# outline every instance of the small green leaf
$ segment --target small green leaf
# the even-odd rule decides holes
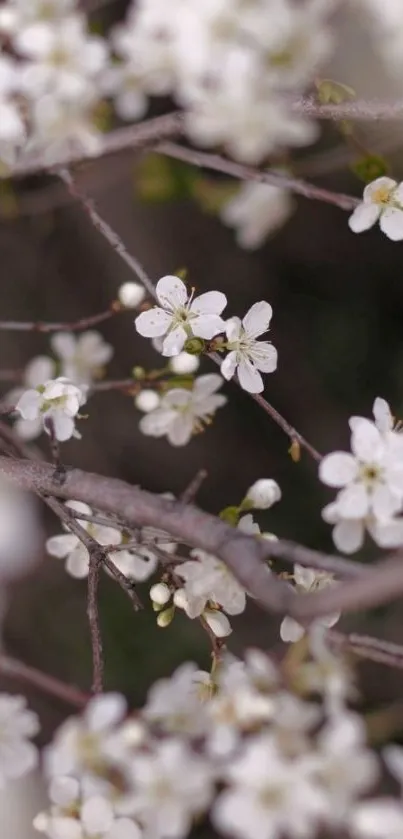
[[[354,89],[342,83],[329,79],[323,79],[316,82],[317,93],[319,102],[324,105],[327,104],[339,104],[347,100],[355,98],[356,94]]]

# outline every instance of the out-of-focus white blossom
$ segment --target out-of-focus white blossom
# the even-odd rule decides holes
[[[380,177],[366,186],[363,195],[363,201],[356,208],[348,221],[350,229],[357,234],[371,228],[378,220],[381,229],[390,240],[399,241],[403,239],[403,184],[399,184],[389,177]]]
[[[184,839],[190,830],[194,818],[208,806],[213,794],[213,780],[211,768],[206,760],[189,749],[184,742],[177,739],[167,739],[158,743],[151,754],[137,754],[133,759],[131,768],[134,790],[130,803],[130,811],[143,825],[148,835],[170,839]]]
[[[73,333],[65,332],[59,332],[52,336],[50,341],[51,347],[60,364],[60,375],[70,380],[75,385],[89,385],[102,374],[104,366],[109,362],[113,354],[113,347],[104,341],[103,336],[95,330],[89,330],[82,333],[77,337]]]
[[[227,345],[228,353],[221,365],[221,372],[224,377],[229,380],[237,373],[241,387],[251,393],[260,393],[265,388],[260,372],[271,373],[277,368],[277,350],[270,342],[255,340],[268,330],[272,315],[272,307],[266,301],[261,301],[252,305],[242,321],[237,317],[230,318],[226,324]]]
[[[242,185],[236,195],[223,205],[220,212],[221,219],[226,225],[235,228],[237,241],[240,246],[248,250],[253,250],[259,248],[269,235],[277,231],[287,220],[293,211],[294,203],[288,191],[270,185],[250,182]]]
[[[42,536],[38,511],[34,499],[29,495],[23,492],[7,479],[2,477],[0,481],[0,586],[4,583],[17,579],[26,573],[40,561],[42,552]]]
[[[37,766],[39,758],[37,748],[28,740],[39,732],[39,723],[37,715],[26,707],[26,699],[22,696],[12,696],[1,692],[0,697],[0,786],[4,786],[6,782],[23,776]]]
[[[43,355],[32,358],[24,370],[23,379],[23,387],[14,388],[7,395],[7,401],[12,405],[16,404],[27,388],[36,388],[43,385],[55,376],[56,370],[56,365],[53,359],[47,356]],[[25,419],[19,416],[15,422],[14,428],[18,435],[24,439],[29,440],[35,439],[43,431],[43,425],[42,416],[38,415],[35,419]]]
[[[321,590],[336,583],[332,575],[324,572],[319,572],[314,569],[306,568],[296,564],[294,567],[294,579],[298,593],[307,593]],[[281,639],[285,642],[294,642],[298,641],[304,636],[305,628],[292,618],[287,616],[283,620],[280,627],[280,633]],[[317,619],[312,626],[331,627],[336,624],[340,617],[340,612]]]
[[[166,435],[171,445],[178,446],[186,445],[194,434],[200,432],[205,424],[209,424],[216,410],[225,404],[227,400],[225,396],[216,392],[223,384],[222,378],[216,374],[206,374],[195,379],[191,389],[179,388],[173,388],[162,396],[158,407],[140,419],[139,427],[142,433],[155,437],[161,437]]]
[[[86,402],[86,388],[73,385],[67,378],[59,377],[35,388],[25,391],[16,405],[16,411],[26,420],[35,420],[42,419],[44,429],[49,435],[54,431],[56,439],[62,442],[74,437],[80,438],[81,436],[75,427],[75,420],[81,406]],[[52,431],[48,423],[52,423]]]
[[[156,293],[160,305],[138,315],[135,321],[136,328],[140,335],[151,338],[165,336],[161,353],[165,356],[175,356],[182,350],[187,338],[194,336],[209,340],[224,330],[225,324],[220,316],[227,303],[226,297],[223,293],[216,291],[207,292],[194,298],[192,293],[189,297],[185,284],[176,276],[169,275],[160,279],[156,287]]]
[[[121,304],[127,308],[137,308],[143,301],[146,295],[146,289],[139,283],[131,281],[123,284],[119,287],[118,294],[118,298]]]

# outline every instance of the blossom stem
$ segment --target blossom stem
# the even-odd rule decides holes
[[[115,300],[106,311],[84,318],[71,322],[55,322],[33,321],[29,322],[11,321],[0,321],[0,331],[17,331],[47,333],[58,331],[78,331],[87,329],[99,324],[111,318],[119,312],[123,311],[123,307]],[[9,376],[12,371],[6,371]],[[1,372],[0,377],[2,378]]]
[[[185,504],[189,504],[193,502],[197,495],[201,486],[206,479],[208,474],[206,469],[201,468],[192,479],[181,495],[180,500]]]
[[[91,697],[79,689],[43,672],[12,657],[1,653],[0,658],[0,672],[2,675],[30,685],[49,695],[59,699],[66,703],[80,708],[84,707]]]

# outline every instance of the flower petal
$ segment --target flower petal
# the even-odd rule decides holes
[[[364,484],[362,483],[352,483],[340,492],[337,502],[341,518],[356,519],[364,518],[368,515],[370,502],[370,497]]]
[[[226,321],[225,326],[225,330],[227,338],[229,342],[235,341],[239,338],[242,331],[242,325],[241,320],[237,317],[232,317]]]
[[[209,374],[205,374],[196,378],[193,389],[193,393],[199,400],[216,392],[222,385],[223,381],[220,375],[213,373]]]
[[[73,435],[75,427],[74,419],[73,419],[60,411],[52,411],[44,415],[44,417],[50,416],[53,421],[55,437],[58,441],[63,442],[71,438]],[[45,431],[49,433],[46,426],[45,423]]]
[[[288,643],[294,643],[298,641],[302,638],[305,633],[304,628],[292,618],[288,617],[285,617],[282,622],[280,628],[280,636],[283,642]]]
[[[367,419],[359,417],[355,417],[350,420],[350,426],[352,430],[351,441],[351,448],[353,453],[357,458],[365,463],[371,464],[378,463],[384,453],[385,445],[379,430],[373,422]]]
[[[190,311],[198,315],[202,315],[213,314],[220,315],[226,306],[227,304],[227,298],[222,292],[216,291],[210,291],[200,295],[194,299],[190,307]]]
[[[89,557],[88,552],[83,545],[78,545],[69,555],[66,562],[66,571],[73,577],[77,579],[83,579],[88,576],[89,564]]]
[[[40,410],[41,398],[40,394],[35,390],[32,389],[25,392],[20,398],[16,406],[16,408],[24,419],[29,420],[34,420],[37,418],[39,410]]]
[[[271,305],[265,301],[261,301],[254,303],[243,319],[242,323],[245,330],[250,338],[255,338],[268,331],[273,312]]]
[[[379,221],[381,229],[390,240],[397,241],[403,240],[403,210],[392,207],[387,207],[380,216],[380,221]]]
[[[354,480],[358,471],[358,466],[354,457],[348,453],[336,451],[324,457],[319,466],[319,477],[322,482],[331,487],[339,488],[344,486]]]
[[[55,372],[55,363],[52,358],[43,355],[35,357],[30,361],[25,369],[24,377],[26,384],[32,388],[35,388],[39,385],[43,385],[48,380],[52,378]]]
[[[381,176],[370,183],[366,186],[363,193],[364,201],[367,202],[372,202],[375,194],[380,190],[384,190],[389,192],[394,191],[397,186],[397,182],[395,180],[385,176]]]
[[[57,558],[63,559],[76,548],[78,541],[77,537],[73,534],[61,534],[61,535],[50,537],[46,542],[46,549],[49,554]]]
[[[376,426],[381,433],[385,433],[393,429],[393,418],[387,401],[383,398],[377,397],[374,402],[373,407],[373,413]]]
[[[242,359],[238,366],[238,376],[241,387],[248,392],[253,393],[261,393],[264,389],[263,381],[259,372],[253,364],[247,359]]]
[[[353,233],[359,233],[371,228],[376,222],[380,216],[381,208],[376,204],[367,204],[361,203],[356,208],[348,220],[348,224]]]
[[[177,415],[168,432],[168,439],[172,446],[182,446],[187,444],[192,436],[193,426],[193,417],[189,414]]]
[[[77,345],[77,340],[73,334],[68,332],[59,332],[52,336],[50,342],[52,349],[61,359],[68,360],[75,356]]]
[[[225,331],[225,321],[218,315],[210,315],[203,315],[197,316],[191,320],[190,325],[195,336],[208,340],[210,340],[220,333]]]
[[[234,376],[237,366],[237,354],[235,351],[231,351],[225,358],[222,363],[220,369],[222,375],[226,380],[230,380]]]
[[[142,433],[148,435],[155,437],[161,437],[168,433],[170,427],[176,416],[176,412],[171,409],[159,408],[142,417],[139,423],[139,428]]]
[[[355,520],[344,520],[337,523],[333,530],[332,537],[336,548],[341,551],[348,554],[354,553],[362,547],[364,536],[364,525],[361,519]]]
[[[186,340],[187,336],[185,329],[182,326],[178,326],[168,333],[163,342],[162,355],[166,357],[170,357],[178,355],[182,350]]]
[[[277,367],[278,355],[276,348],[269,342],[255,342],[250,351],[249,350],[249,355],[258,369],[266,373],[271,373],[275,371]]]
[[[157,297],[162,307],[172,312],[179,308],[184,307],[188,299],[188,293],[185,285],[180,278],[174,275],[166,275],[159,280],[156,286],[156,291]]]
[[[168,330],[172,322],[172,318],[170,314],[163,309],[158,307],[153,307],[153,308],[138,315],[134,322],[137,332],[144,337],[158,337],[164,335]]]

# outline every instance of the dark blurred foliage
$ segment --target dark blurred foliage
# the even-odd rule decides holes
[[[402,244],[392,244],[376,230],[357,237],[348,230],[346,214],[336,208],[300,199],[294,217],[278,235],[253,254],[238,249],[232,233],[186,198],[165,203],[141,203],[136,197],[136,169],[130,154],[86,165],[76,177],[96,199],[100,210],[154,279],[186,266],[189,282],[199,290],[220,289],[228,295],[228,314],[243,314],[254,301],[266,298],[274,307],[271,338],[279,351],[279,370],[266,378],[266,398],[322,452],[348,446],[348,417],[353,414],[370,415],[375,395],[388,398],[396,415],[403,416],[403,305]],[[64,447],[64,462],[124,479],[158,493],[169,489],[178,495],[201,466],[209,471],[197,501],[202,507],[217,514],[224,506],[239,502],[248,486],[259,477],[275,477],[283,490],[283,500],[271,510],[257,516],[262,528],[317,548],[331,549],[330,528],[321,521],[320,509],[332,496],[317,481],[317,469],[304,452],[298,465],[289,458],[287,437],[233,382],[226,387],[230,404],[218,412],[214,424],[184,448],[174,449],[165,441],[143,437],[138,430],[138,415],[131,398],[118,394],[99,394],[91,399],[82,442],[72,441]],[[12,217],[3,217],[0,230],[0,251],[3,279],[0,288],[1,319],[76,319],[106,308],[130,273],[90,224],[81,207],[73,205],[56,181],[38,176],[15,186],[22,211]],[[68,578],[59,560],[45,558],[37,573],[15,590],[6,630],[7,649],[25,661],[88,688],[91,674],[85,583]],[[136,705],[143,700],[148,684],[189,657],[208,667],[209,647],[199,625],[177,616],[169,629],[157,629],[144,586],[145,611],[135,615],[121,590],[105,577],[101,587],[100,605],[105,651],[107,688],[124,690]],[[130,311],[106,323],[100,331],[116,350],[107,377],[127,377],[134,365],[158,365],[158,355],[135,331]],[[246,644],[278,645],[278,622],[251,605],[245,616],[234,622],[235,630],[228,646],[236,652]],[[1,368],[22,368],[32,355],[49,351],[47,336],[0,332]],[[403,641],[399,605],[344,620],[344,626]],[[382,705],[397,697],[403,684],[400,675],[383,668],[366,666],[363,671],[369,706]],[[349,175],[321,179],[329,188],[358,192],[361,186]],[[33,698],[53,726],[64,709],[42,696]],[[60,524],[43,512],[49,533],[60,532]],[[368,544],[361,559],[370,560],[376,553]],[[211,369],[209,361],[203,361],[203,372]]]

